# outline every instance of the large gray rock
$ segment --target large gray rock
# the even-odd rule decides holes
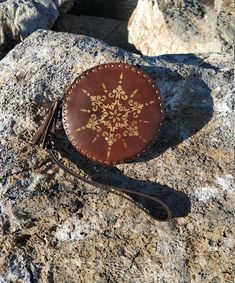
[[[227,1],[217,0],[210,1],[204,0],[196,0],[192,1],[184,0],[177,1],[167,0],[139,0],[138,4],[129,21],[129,42],[135,45],[137,49],[146,55],[153,55],[183,53],[223,52],[232,52],[234,43],[235,24],[234,20],[235,12],[234,0],[225,0]]]
[[[229,55],[214,54],[200,55],[177,55],[154,57],[146,57],[132,54],[89,37],[45,31],[37,31],[12,50],[0,63],[0,137],[0,186],[0,282],[206,282],[233,282],[234,243],[234,185],[233,180],[234,153],[233,134],[234,118],[233,114],[234,102],[232,91],[233,82],[232,59]],[[93,179],[135,189],[149,191],[164,199],[170,206],[176,218],[168,223],[157,222],[125,200],[75,181],[51,163],[46,152],[38,148],[32,148],[28,143],[41,123],[51,101],[61,95],[78,74],[95,65],[109,62],[124,62],[136,65],[151,75],[159,86],[165,102],[166,118],[159,140],[139,160],[110,168],[92,165],[74,151],[60,129],[58,137],[58,145],[65,164],[74,167],[71,161],[79,165],[81,174],[91,175]]]
[[[53,25],[57,18],[60,12],[65,12],[71,8],[75,0],[25,0],[7,0],[5,1],[0,1],[0,55],[2,52],[2,55],[11,49],[15,44],[19,42],[38,29],[50,29]]]

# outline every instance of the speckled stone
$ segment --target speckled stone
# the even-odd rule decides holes
[[[176,1],[168,0],[139,0],[137,6],[132,14],[128,24],[129,36],[129,42],[135,45],[136,48],[142,52],[142,54],[152,56],[164,54],[199,53],[212,52],[233,52],[235,27],[234,17],[235,15],[235,5],[233,0],[181,0]]]
[[[74,3],[74,0],[8,0],[0,1],[0,59],[11,49],[18,43],[32,33],[38,29],[50,29],[53,25],[58,17],[59,13],[63,13],[67,11],[71,8]]]
[[[234,161],[234,111],[232,58],[229,54],[175,55],[152,57],[140,56],[109,46],[101,41],[84,36],[38,30],[15,47],[0,63],[0,173],[0,282],[121,282],[179,282],[211,282],[232,283],[234,278],[234,179],[233,175]],[[74,168],[78,165],[82,175],[90,176],[97,181],[150,192],[164,199],[172,209],[176,218],[166,223],[156,221],[124,199],[74,180],[51,163],[45,150],[31,147],[29,143],[44,117],[52,100],[62,94],[75,77],[83,71],[96,65],[109,62],[123,62],[137,65],[151,76],[159,86],[164,99],[166,116],[160,137],[148,151],[134,162],[108,168],[92,164],[77,154],[70,145],[59,124],[57,143],[64,163]]]

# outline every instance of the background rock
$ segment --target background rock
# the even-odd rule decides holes
[[[140,56],[109,46],[103,42],[88,37],[45,31],[37,31],[17,46],[0,62],[0,137],[0,186],[0,282],[178,282],[215,282],[232,283],[234,276],[234,181],[233,177],[234,157],[233,131],[234,119],[234,101],[232,93],[233,81],[232,59],[228,54],[178,55],[151,57]],[[161,135],[149,151],[135,162],[123,164],[110,168],[92,165],[73,150],[59,124],[58,146],[65,163],[73,168],[78,164],[82,175],[91,175],[94,180],[147,191],[157,195],[169,203],[176,218],[168,223],[157,222],[125,200],[73,180],[49,161],[47,153],[28,144],[44,117],[52,100],[62,94],[78,74],[95,65],[108,62],[124,62],[136,65],[151,75],[159,86],[165,102],[166,118]]]
[[[54,28],[55,31],[66,32],[77,34],[85,35],[104,40],[110,45],[120,47],[133,52],[138,52],[133,45],[128,43],[128,34],[127,25],[126,21],[123,21],[114,19],[98,17],[90,16],[77,16],[70,14],[65,14],[58,19]]]
[[[73,7],[70,12],[76,15],[86,15],[103,17],[116,19],[121,20],[125,20],[127,21],[130,17],[137,4],[137,0],[79,0],[75,1],[75,3]]]
[[[0,1],[0,53],[1,57],[18,43],[32,33],[38,29],[42,28],[46,29],[52,27],[58,16],[59,12],[65,12],[69,10],[72,6],[74,4],[74,0],[44,0],[34,1],[25,0],[27,1],[19,0],[9,0],[5,1]]]
[[[164,0],[157,0],[153,1],[147,0],[139,0],[136,8],[129,22],[129,42],[135,45],[137,49],[146,55],[173,54],[177,53],[214,52],[232,52],[234,41],[235,25],[234,21],[235,9],[234,1],[230,0],[225,1],[219,0],[210,1],[204,0],[196,0],[192,1],[184,0],[180,1]]]

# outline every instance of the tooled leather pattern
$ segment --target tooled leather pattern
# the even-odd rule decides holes
[[[150,144],[161,125],[163,117],[163,103],[158,89],[152,80],[148,75],[131,65],[119,63],[100,65],[87,71],[76,78],[66,93],[63,102],[63,122],[66,134],[73,145],[85,156],[101,163],[112,164],[125,160],[137,155],[141,152]]]

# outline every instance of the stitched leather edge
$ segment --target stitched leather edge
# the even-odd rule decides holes
[[[72,83],[65,92],[63,97],[62,106],[62,120],[64,129],[67,136],[72,145],[76,148],[76,150],[89,159],[93,160],[93,161],[101,164],[112,165],[118,164],[134,160],[137,157],[144,153],[154,143],[156,139],[159,135],[163,120],[165,115],[164,110],[163,99],[157,86],[150,76],[138,68],[132,65],[125,63],[111,63],[101,64],[93,67],[83,72],[75,78]],[[149,144],[147,144],[145,148],[137,154],[132,157],[113,162],[110,162],[96,159],[92,156],[83,151],[76,143],[73,139],[68,130],[67,111],[67,104],[69,96],[72,95],[72,91],[75,86],[90,73],[98,70],[104,68],[111,68],[116,67],[128,69],[135,72],[139,75],[145,78],[146,80],[152,87],[157,96],[157,100],[159,100],[161,119],[160,126],[152,140]]]

